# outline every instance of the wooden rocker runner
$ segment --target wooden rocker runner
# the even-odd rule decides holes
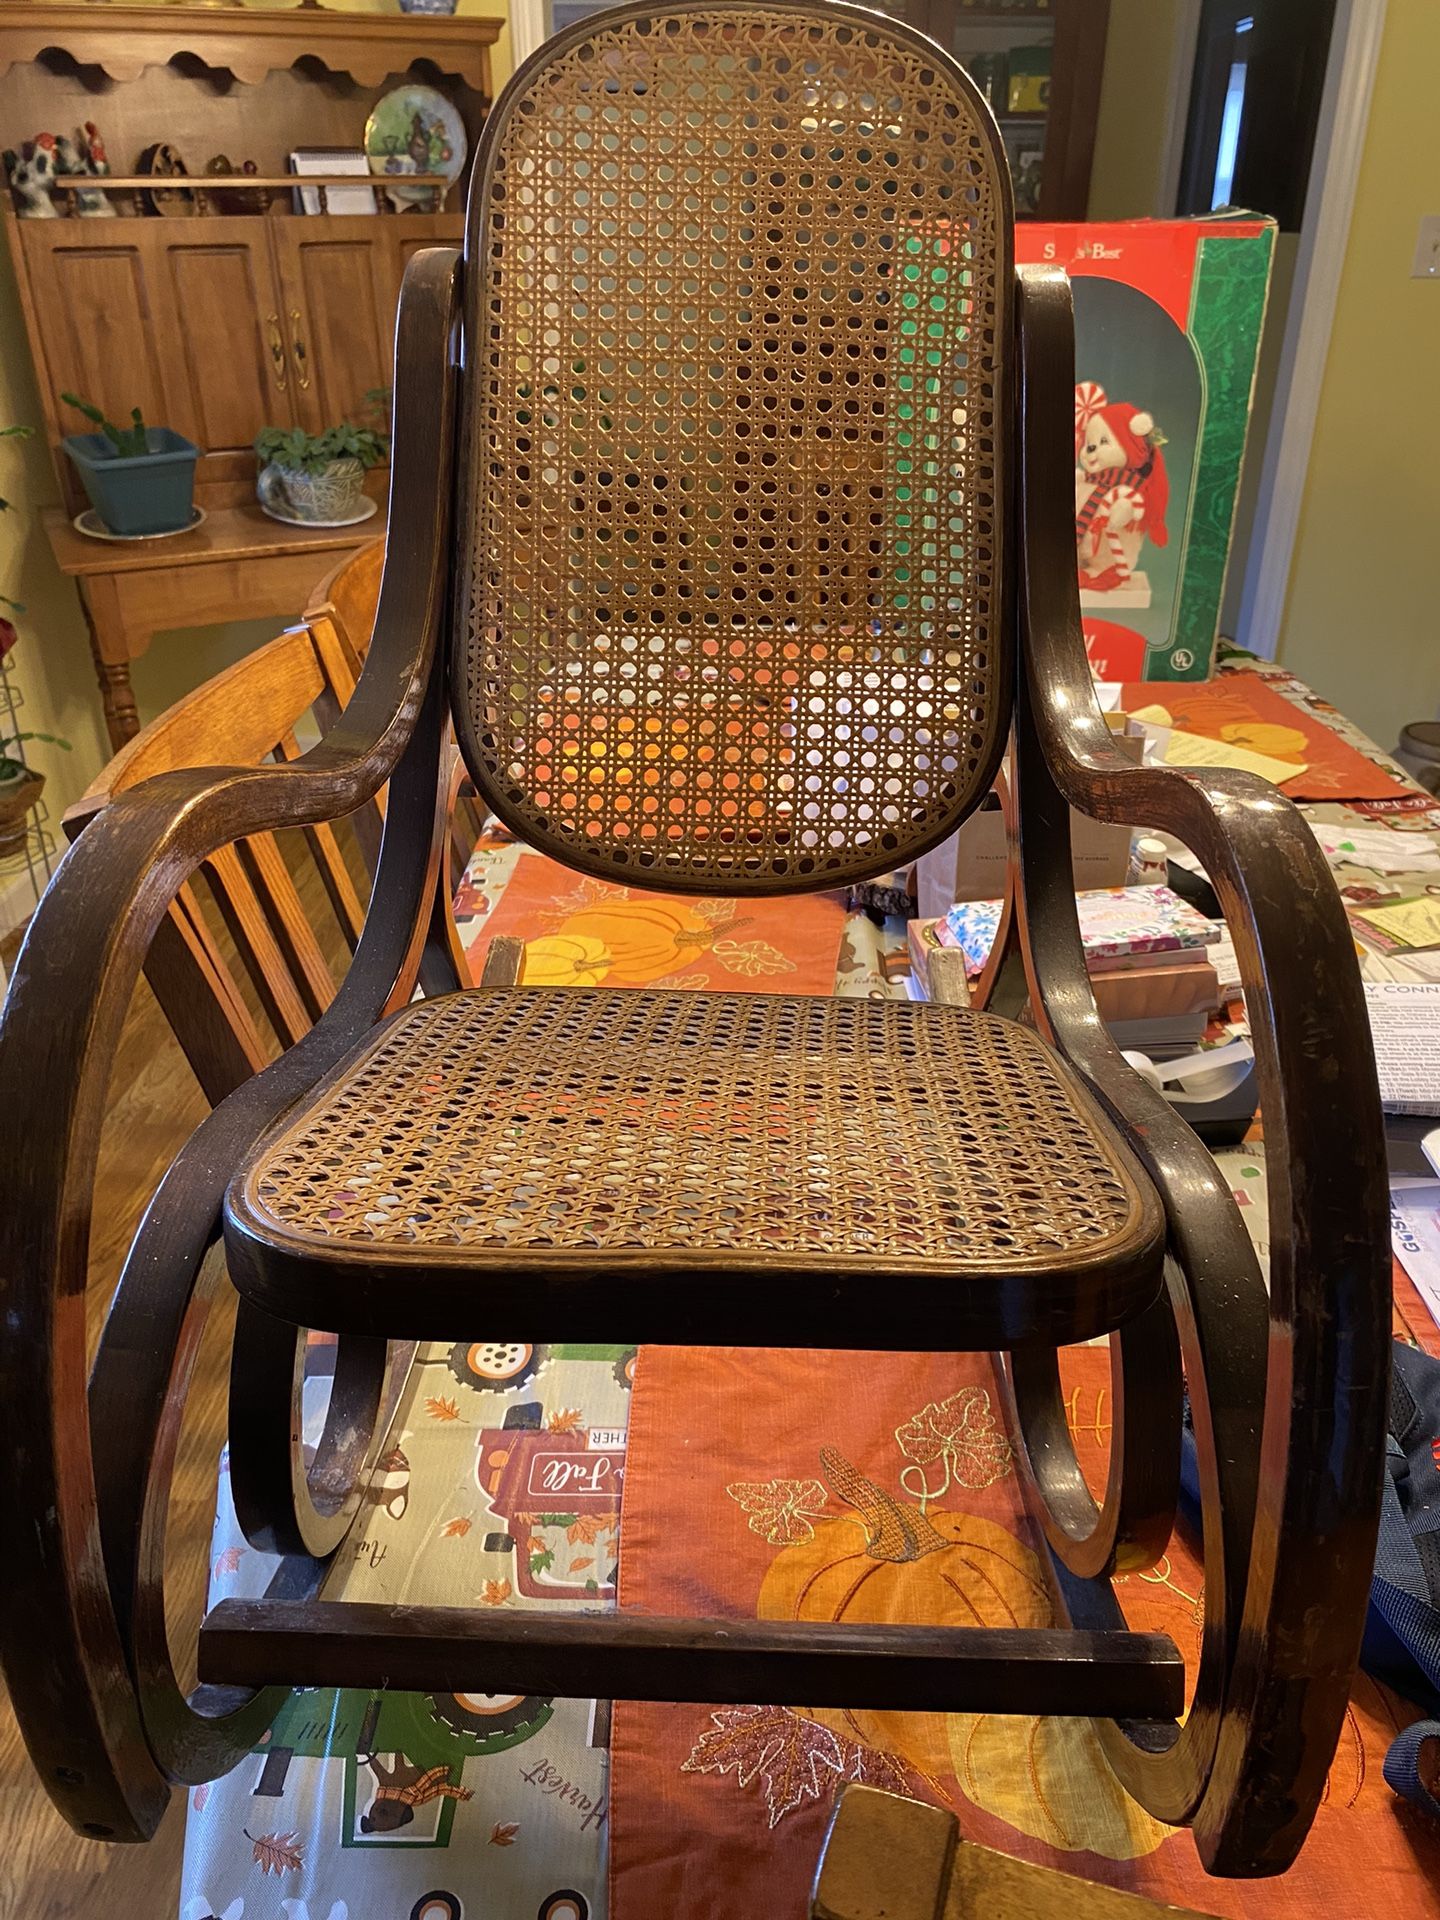
[[[1335,1746],[1359,1644],[1378,1517],[1390,1316],[1380,1115],[1356,966],[1339,900],[1308,827],[1281,794],[1241,773],[1134,767],[1115,752],[1094,700],[1080,630],[1073,544],[1071,304],[1063,273],[1013,268],[1011,187],[995,123],[959,65],[911,29],[839,4],[626,6],[560,32],[514,76],[484,129],[464,251],[417,254],[400,303],[390,537],[374,637],[354,697],[322,744],[286,764],[167,773],[115,798],[67,855],[19,957],[0,1042],[0,1107],[14,1131],[0,1241],[7,1598],[0,1624],[8,1683],[35,1766],[78,1831],[132,1841],[153,1833],[173,1784],[214,1777],[255,1746],[290,1687],[361,1683],[688,1700],[1091,1715],[1123,1786],[1158,1820],[1187,1825],[1215,1874],[1280,1872],[1304,1841]],[[387,1346],[479,1329],[540,1341],[614,1338],[650,1341],[1000,1352],[1028,1501],[1051,1549],[1059,1626],[1041,1631],[573,1616],[327,1602],[323,1583],[375,1459]],[[481,797],[514,832],[584,874],[697,895],[783,894],[874,877],[934,846],[984,799],[1013,730],[1016,774],[1010,909],[978,1008],[533,988],[499,977],[462,991],[437,916],[449,717]],[[149,943],[195,867],[234,841],[361,808],[389,782],[376,888],[345,981],[308,1033],[217,1105],[177,1158],[139,1228],[86,1389],[83,1295],[96,1136],[117,1032]],[[1272,1168],[1269,1297],[1235,1205],[1204,1148],[1115,1052],[1088,992],[1070,879],[1068,809],[1175,832],[1200,854],[1227,911],[1245,976]],[[166,1645],[160,1574],[170,1467],[203,1298],[202,1261],[222,1232],[239,1303],[229,1441],[235,1504],[251,1542],[286,1557],[266,1599],[218,1604],[200,1630],[198,1692],[181,1690]],[[1172,1531],[1186,1383],[1203,1492],[1204,1633],[1189,1691],[1173,1644],[1126,1628],[1109,1577],[1154,1565]],[[1055,1349],[1112,1334],[1116,1439],[1103,1501],[1086,1491],[1064,1421]],[[340,1336],[329,1423],[308,1469],[291,1435],[306,1328]]]

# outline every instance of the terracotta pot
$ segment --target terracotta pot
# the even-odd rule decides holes
[[[19,852],[24,846],[31,810],[39,800],[45,784],[45,776],[30,768],[8,762],[8,768],[19,768],[6,777],[7,763],[0,761],[0,859]]]

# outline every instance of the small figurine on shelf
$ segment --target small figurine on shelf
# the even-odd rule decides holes
[[[268,198],[263,189],[248,187],[216,187],[202,190],[224,215],[264,214],[267,210]],[[247,159],[237,168],[225,153],[217,153],[206,163],[205,174],[219,178],[239,176],[254,177],[258,175],[258,164],[252,159]]]
[[[83,149],[89,172],[96,177],[106,177],[112,172],[103,140],[95,123],[87,120],[83,126]],[[98,189],[93,192],[79,195],[80,202],[90,202],[89,211],[93,214],[114,216],[117,211],[104,192]]]
[[[108,172],[108,164],[104,160],[104,149],[93,123],[87,123],[84,146],[62,135],[54,137],[53,144],[56,174],[66,178],[95,176],[102,171]],[[75,214],[80,218],[115,217],[116,210],[103,189],[81,189],[70,196]],[[102,166],[97,166],[92,156],[92,150],[98,150]]]
[[[53,188],[57,170],[53,136],[41,135],[35,140],[25,142],[19,150],[6,149],[3,156],[8,182],[18,201],[18,215],[22,218],[48,218],[59,217],[53,198]]]
[[[1163,453],[1165,439],[1150,414],[1125,403],[1110,403],[1102,386],[1086,381],[1076,387],[1075,410],[1076,464],[1076,540],[1082,604],[1148,608],[1152,602],[1149,577],[1136,568],[1147,537],[1159,548],[1168,544],[1167,511],[1170,491]]]

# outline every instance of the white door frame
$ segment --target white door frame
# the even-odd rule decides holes
[[[538,49],[546,37],[544,0],[510,0],[509,19],[513,65],[516,67]]]
[[[1263,456],[1260,490],[1236,634],[1241,645],[1266,658],[1275,657],[1291,573],[1304,490],[1350,228],[1386,14],[1387,0],[1338,0],[1270,427]]]

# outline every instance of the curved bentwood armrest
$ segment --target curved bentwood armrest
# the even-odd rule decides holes
[[[117,1558],[143,1581],[154,1519],[142,1490],[118,1518],[104,1512],[106,1486],[125,1504],[109,1454],[114,1444],[140,1472],[165,1451],[165,1386],[204,1248],[214,1239],[224,1182],[261,1131],[414,987],[444,830],[438,800],[444,719],[443,673],[434,670],[447,616],[460,256],[452,248],[418,252],[407,269],[399,310],[389,544],[373,640],[356,692],[337,723],[316,748],[283,767],[201,769],[163,775],[122,795],[90,825],[59,866],[18,958],[0,1032],[0,1110],[10,1142],[0,1229],[0,1415],[7,1591],[0,1612],[0,1654],[25,1741],[48,1792],[74,1827],[97,1838],[142,1839],[154,1830],[185,1759],[161,1748],[191,1739],[166,1700],[158,1721],[142,1708],[135,1614],[155,1642],[155,1595],[118,1594],[107,1572]],[[362,805],[389,779],[391,795],[372,904],[352,964],[331,1007],[299,1044],[215,1109],[188,1144],[151,1205],[121,1283],[132,1325],[158,1334],[132,1378],[132,1434],[107,1432],[104,1461],[94,1462],[86,1388],[85,1290],[93,1178],[108,1075],[132,991],[153,935],[180,886],[214,851],[248,834],[334,819]],[[221,1724],[235,1702],[207,1702]]]
[[[1184,1729],[1103,1729],[1107,1748],[1128,1786],[1162,1818],[1191,1818],[1206,1866],[1230,1874],[1282,1872],[1308,1831],[1341,1726],[1358,1653],[1374,1556],[1383,1466],[1391,1312],[1386,1170],[1375,1070],[1353,941],[1331,875],[1305,820],[1278,790],[1242,772],[1136,767],[1117,751],[1095,697],[1083,642],[1072,541],[1074,336],[1069,280],[1056,269],[1023,269],[1018,277],[1022,435],[1020,682],[1013,831],[1019,843],[1012,937],[1040,1023],[1113,1113],[1161,1190],[1171,1228],[1170,1289],[1200,1450],[1206,1569],[1206,1633],[1194,1706]],[[1267,1304],[1242,1221],[1213,1164],[1167,1106],[1122,1061],[1099,1020],[1083,963],[1070,875],[1069,805],[1100,820],[1168,830],[1198,855],[1217,890],[1239,958],[1257,1063],[1268,1164],[1270,1280]],[[1052,1401],[1045,1386],[1013,1377],[1042,1441],[1027,1449],[1031,1488],[1044,1494]],[[1096,1573],[1063,1550],[1082,1530],[1064,1507],[1074,1488],[1058,1473],[1045,1530],[1075,1572]]]

